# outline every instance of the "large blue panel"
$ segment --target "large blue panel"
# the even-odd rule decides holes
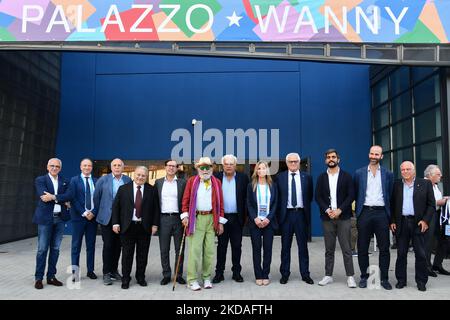
[[[95,120],[95,159],[110,159],[116,155],[129,159],[165,159],[170,156],[172,148],[176,143],[171,141],[172,131],[179,128],[191,129],[191,119],[203,120],[203,131],[214,127],[225,133],[225,129],[280,129],[280,149],[283,153],[292,148],[298,148],[300,137],[299,81],[298,72],[269,72],[253,73],[194,73],[119,75],[97,76]],[[112,133],[113,125],[118,125],[121,129]],[[210,143],[205,141],[203,147]]]
[[[367,163],[367,150],[371,142],[370,121],[370,99],[368,66],[361,66],[283,61],[144,55],[63,53],[61,110],[57,149],[58,155],[64,161],[64,173],[68,176],[79,173],[79,160],[86,155],[95,159],[110,159],[117,156],[127,159],[167,159],[175,142],[170,141],[172,130],[182,127],[192,132],[191,119],[203,120],[203,132],[209,128],[226,129],[280,129],[280,159],[290,152],[297,151],[303,156],[311,157],[313,179],[325,169],[323,162],[323,152],[333,146],[341,152],[343,169],[350,172]],[[323,234],[316,205],[313,214],[313,236]]]

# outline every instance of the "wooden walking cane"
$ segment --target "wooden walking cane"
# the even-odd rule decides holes
[[[173,281],[173,286],[172,291],[176,290],[175,289],[177,276],[178,276],[179,267],[181,262],[181,258],[183,253],[183,248],[185,239],[186,231],[186,226],[184,226],[183,233],[183,235],[179,252],[179,255],[176,267],[175,274]]]

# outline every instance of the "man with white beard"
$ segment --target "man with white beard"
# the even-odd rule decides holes
[[[215,256],[215,235],[221,235],[223,232],[223,224],[228,221],[224,218],[223,193],[220,180],[212,176],[213,166],[209,157],[201,157],[195,166],[198,174],[190,178],[187,182],[182,202],[182,213],[180,217],[184,226],[185,226],[189,252],[187,272],[187,280],[189,288],[195,292],[201,289],[198,279],[198,274],[199,264],[201,264],[203,285],[205,289],[212,289],[211,276],[214,254]]]

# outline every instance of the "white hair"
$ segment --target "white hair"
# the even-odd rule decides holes
[[[287,162],[289,157],[293,156],[298,157],[296,158],[300,161],[301,159],[299,154],[297,153],[290,153],[288,154],[287,154],[286,158],[286,162]]]
[[[222,165],[224,165],[224,163],[226,159],[231,159],[235,165],[236,163],[237,165],[237,157],[231,154],[226,154],[228,155],[224,155],[221,160]]]
[[[148,172],[149,172],[148,168],[144,166],[138,166],[135,168],[135,172],[139,169],[141,169],[145,171],[148,177]]]
[[[431,165],[428,165],[424,171],[424,177],[428,177],[426,178],[433,176],[436,169],[440,169],[438,165],[433,164],[429,164]]]
[[[62,167],[62,161],[60,159],[56,158],[51,158],[50,160],[49,158],[47,165],[49,165],[51,161],[55,160],[59,162],[60,164],[61,169]]]

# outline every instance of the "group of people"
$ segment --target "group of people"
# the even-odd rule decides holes
[[[165,161],[166,176],[155,181],[155,186],[148,184],[148,168],[141,166],[136,168],[133,181],[123,173],[124,162],[115,158],[111,163],[111,173],[96,180],[92,175],[92,160],[83,158],[80,165],[81,173],[67,182],[60,174],[62,163],[58,158],[50,159],[47,166],[48,174],[37,178],[35,183],[39,200],[33,220],[38,226],[38,250],[36,260],[35,288],[42,289],[48,250],[47,284],[63,286],[56,278],[56,267],[65,221],[71,219],[73,228],[71,256],[75,282],[78,275],[80,248],[85,236],[87,255],[87,278],[96,279],[94,271],[94,254],[97,224],[101,224],[103,243],[103,283],[110,286],[114,280],[120,280],[122,289],[129,289],[134,256],[136,251],[136,280],[139,285],[146,286],[145,274],[151,237],[158,232],[162,271],[161,285],[166,285],[172,280],[187,285],[193,291],[210,288],[224,280],[228,242],[231,246],[232,268],[232,280],[243,283],[241,260],[243,224],[248,223],[251,239],[255,283],[260,286],[269,285],[273,242],[275,231],[281,231],[281,284],[286,284],[290,278],[291,248],[294,234],[297,244],[301,279],[308,284],[315,284],[309,272],[308,232],[313,194],[319,207],[323,228],[325,248],[325,275],[318,285],[324,286],[332,283],[336,243],[337,238],[342,251],[348,287],[356,288],[352,255],[351,231],[352,204],[355,200],[358,235],[358,262],[361,273],[359,288],[367,288],[369,260],[368,252],[371,239],[375,234],[380,252],[379,259],[381,286],[388,291],[392,289],[388,276],[390,260],[390,230],[396,235],[398,251],[395,272],[397,280],[396,288],[401,289],[407,284],[406,264],[409,245],[412,239],[415,255],[415,278],[418,290],[425,291],[428,276],[436,276],[435,272],[449,274],[441,265],[446,253],[444,226],[449,223],[447,216],[438,213],[446,205],[447,197],[443,197],[437,186],[441,176],[439,167],[431,165],[425,171],[426,179],[416,177],[414,165],[411,161],[404,161],[400,167],[402,179],[394,182],[393,173],[380,165],[383,156],[382,147],[374,145],[369,150],[369,165],[357,170],[353,176],[339,168],[340,156],[334,148],[325,153],[326,171],[319,175],[314,192],[312,179],[309,174],[300,170],[300,155],[290,152],[286,157],[287,169],[272,179],[268,162],[258,161],[250,179],[244,174],[236,171],[237,159],[233,154],[222,157],[223,172],[213,172],[214,166],[210,158],[202,157],[194,164],[198,173],[187,180],[177,177],[178,163],[174,160]],[[183,278],[184,236],[188,246],[187,281]],[[172,237],[175,249],[175,264],[172,270],[169,256]],[[437,238],[438,244],[433,266],[431,262],[432,243]],[[215,254],[217,256],[214,278],[212,272]],[[120,255],[122,276],[118,271]]]

